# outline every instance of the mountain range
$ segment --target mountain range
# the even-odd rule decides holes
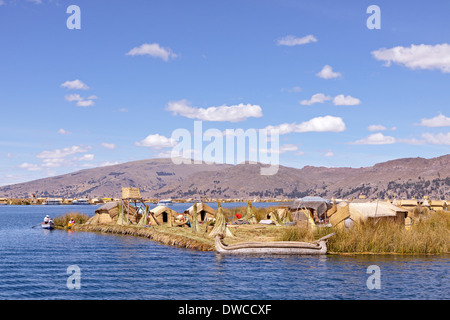
[[[334,168],[306,166],[300,169],[281,165],[275,175],[260,175],[260,169],[264,164],[243,163],[239,165],[202,163],[198,164],[174,164],[170,158],[142,160],[102,167],[87,169],[67,174],[6,186],[0,187],[0,197],[20,198],[31,197],[33,193],[38,197],[90,198],[111,197],[121,197],[121,187],[139,187],[143,198],[177,198],[254,199],[291,199],[310,195],[341,198],[357,197],[362,194],[371,198],[421,198],[426,195],[435,198],[450,198],[450,169],[450,155],[428,159],[420,158],[405,158],[379,163],[369,167],[355,168],[346,167]]]

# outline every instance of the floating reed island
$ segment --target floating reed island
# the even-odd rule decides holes
[[[250,201],[245,207],[223,208],[219,202],[217,211],[205,203],[195,203],[184,212],[177,212],[165,206],[158,206],[152,209],[139,197],[139,190],[124,189],[123,199],[105,204],[97,209],[93,217],[78,215],[78,222],[71,226],[71,230],[107,233],[143,237],[167,245],[203,251],[216,251],[215,242],[218,236],[223,239],[222,245],[237,248],[237,244],[249,243],[300,242],[313,244],[322,239],[327,239],[328,254],[446,254],[450,252],[450,212],[446,210],[435,210],[421,205],[406,207],[387,201],[358,199],[350,201],[330,201],[316,197],[307,197],[273,207],[255,208]],[[55,219],[56,224],[66,228],[66,223],[77,214],[68,212],[64,217]]]

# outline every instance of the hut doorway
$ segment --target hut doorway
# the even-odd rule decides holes
[[[163,212],[162,216],[163,218],[163,223],[167,223],[168,221],[168,216],[167,212]]]
[[[205,221],[206,212],[205,211],[201,211],[200,215],[201,217],[201,221]]]

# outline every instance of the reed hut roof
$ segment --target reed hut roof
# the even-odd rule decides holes
[[[215,210],[208,205],[204,203],[197,203],[197,213],[201,213],[203,211],[212,215],[214,215],[216,214],[216,210]],[[190,214],[194,213],[193,212],[193,206],[191,206],[184,212],[188,212]]]
[[[113,209],[119,205],[120,204],[116,201],[111,201],[113,202],[109,202],[96,209],[95,212],[96,213],[106,212],[112,209]]]
[[[291,209],[296,209],[296,210],[305,208],[308,209],[312,209],[316,211],[318,216],[319,217],[323,217],[327,211],[328,210],[332,208],[331,203],[327,200],[323,198],[319,197],[303,197],[305,198],[296,199],[293,203],[291,207]]]
[[[445,208],[447,205],[445,201],[439,200],[431,200],[430,202],[430,206],[433,207]]]
[[[175,216],[179,214],[179,213],[174,210],[169,208],[165,206],[158,206],[150,210],[154,215],[156,217],[164,213],[164,212],[169,213]]]
[[[401,200],[400,203],[401,206],[418,206],[418,201],[416,200]]]
[[[382,201],[377,202],[363,203],[350,203],[349,206],[350,218],[355,221],[356,220],[361,220],[365,221],[369,218],[396,217],[400,214],[406,214],[409,212],[405,209],[401,208],[389,203]]]
[[[330,217],[330,223],[334,226],[338,225],[346,219],[350,217],[349,205],[345,206],[338,207],[340,208]]]

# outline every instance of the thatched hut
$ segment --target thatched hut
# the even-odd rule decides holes
[[[324,221],[327,217],[327,211],[331,209],[332,207],[331,203],[327,200],[320,197],[306,197],[295,200],[290,207],[293,213],[298,212],[301,213],[293,215],[294,221],[296,220],[296,216],[303,219],[305,209],[310,211],[312,217],[316,223],[323,219]]]
[[[374,201],[372,202],[361,203],[347,202],[340,202],[337,206],[337,211],[330,216],[330,223],[334,226],[350,228],[355,223],[364,222],[368,220],[390,220],[401,223],[403,224],[408,213],[408,210],[395,206],[388,202],[382,201]]]
[[[199,222],[203,222],[210,221],[214,219],[216,214],[216,210],[215,210],[206,204],[204,203],[197,203],[197,214],[198,220]],[[192,216],[194,211],[194,206],[191,206],[183,213],[187,213]]]
[[[419,206],[419,202],[416,200],[401,200],[399,204],[402,208],[407,210],[409,211],[413,211]]]
[[[148,216],[149,220],[152,224],[162,225],[163,224],[168,224],[169,226],[173,226],[174,221],[176,217],[178,214],[177,212],[165,206],[158,206],[150,210],[150,212]]]
[[[116,218],[117,220],[117,218],[119,211],[119,204],[116,202],[110,202],[103,205],[95,210],[95,215],[89,219],[86,223],[87,224],[108,224],[113,223]]]
[[[86,222],[88,224],[109,224],[117,222],[120,214],[122,214],[122,219],[131,223],[137,223],[139,218],[136,213],[137,209],[126,201],[113,201],[105,204],[95,210],[95,215]]]
[[[434,211],[441,211],[446,210],[447,206],[447,205],[446,201],[438,200],[431,200],[430,203],[430,209]]]

